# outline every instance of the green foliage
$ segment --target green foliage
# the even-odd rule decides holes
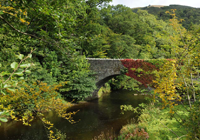
[[[170,11],[172,12],[166,11],[174,18],[170,19],[170,23],[174,29],[176,33],[170,38],[174,42],[173,49],[174,57],[175,59],[170,62],[166,62],[160,69],[157,73],[157,79],[153,82],[157,85],[155,91],[154,100],[160,100],[163,108],[167,107],[170,111],[169,112],[171,118],[176,120],[183,128],[185,128],[183,132],[179,132],[185,137],[186,135],[188,139],[199,139],[199,131],[195,131],[198,130],[199,118],[199,96],[198,89],[199,79],[198,75],[197,77],[199,66],[199,56],[196,52],[199,48],[199,41],[195,41],[199,38],[192,32],[188,31],[179,24],[179,21],[176,16],[175,10]],[[179,114],[179,110],[175,109],[177,104],[182,104],[181,106],[186,114],[191,114],[186,117]],[[177,137],[183,137],[177,134],[172,131]],[[182,97],[179,96],[182,94]],[[188,107],[189,104],[189,109]]]
[[[104,93],[108,93],[111,92],[111,88],[109,84],[110,83],[105,83],[105,85],[100,88],[98,92],[98,97],[100,98]]]
[[[36,62],[36,67],[32,68],[31,76],[30,74],[28,75],[26,75],[24,76],[27,81],[27,83],[31,83],[30,84],[38,80],[41,81],[42,81],[50,85],[52,85],[56,83],[57,83],[57,78],[52,76],[52,74],[47,72],[49,71],[43,68],[42,67],[39,63],[38,66]]]
[[[73,120],[71,119],[71,115],[76,113],[74,112],[66,113],[66,109],[71,105],[69,104],[65,104],[60,98],[60,94],[57,93],[58,89],[62,86],[63,86],[61,82],[59,85],[56,85],[50,86],[45,83],[38,81],[35,82],[30,85],[31,81],[29,81],[29,85],[26,84],[24,80],[18,77],[16,77],[20,74],[15,72],[21,68],[26,68],[20,73],[24,74],[31,65],[27,64],[22,64],[22,62],[31,57],[31,56],[32,50],[30,54],[31,55],[29,55],[23,59],[22,55],[18,55],[21,60],[19,63],[13,62],[10,67],[14,69],[12,73],[8,73],[7,71],[5,72],[9,75],[7,79],[1,72],[1,85],[5,85],[1,88],[0,97],[0,121],[2,122],[6,122],[9,120],[6,118],[10,117],[16,121],[22,121],[24,125],[29,125],[30,127],[30,122],[31,122],[36,118],[34,117],[39,117],[43,122],[44,124],[51,125],[47,128],[51,129],[52,125],[51,123],[46,120],[45,121],[44,114],[42,113],[53,110],[57,112],[58,115],[68,120],[73,123]],[[49,130],[49,139],[61,138],[62,135],[63,140],[65,135],[58,133],[54,136],[53,131]],[[13,80],[14,78],[15,82],[13,84]],[[12,91],[10,87],[14,88],[12,89]],[[5,92],[2,91],[5,90]]]
[[[37,65],[31,74],[25,76],[26,80],[31,81],[39,80],[52,85],[56,83],[68,81],[73,86],[64,91],[72,90],[71,94],[75,92],[77,100],[86,97],[81,95],[85,92],[88,97],[90,91],[94,90],[95,84],[93,79],[86,76],[90,75],[89,68],[83,65],[88,65],[86,60],[84,61],[79,61],[85,57],[81,58],[76,50],[84,47],[84,42],[87,37],[87,33],[93,24],[89,21],[96,20],[94,15],[99,12],[95,5],[101,6],[103,2],[108,2],[110,1],[90,1],[84,2],[80,1],[61,1],[57,2],[53,1],[48,2],[46,1],[40,1],[34,2],[24,1],[23,3],[10,1],[8,2],[2,1],[0,9],[3,13],[0,15],[1,21],[0,31],[1,29],[0,37],[2,44],[0,48],[0,59],[5,69],[9,68],[9,64],[17,60],[13,55],[17,52],[23,55],[27,55],[31,48],[37,48],[33,54],[33,58],[31,61]],[[87,41],[94,46],[98,46],[96,43],[98,39],[93,41],[93,34]],[[98,52],[105,52],[104,48],[99,50],[92,48],[92,51],[96,50]],[[88,24],[88,28],[85,28],[84,24]],[[77,91],[81,93],[79,99]],[[74,79],[73,74],[79,78]],[[94,28],[98,31],[98,26]],[[80,68],[76,66],[80,64]],[[12,66],[14,67],[14,62]],[[80,80],[84,78],[84,80]]]
[[[125,89],[134,90],[138,88],[139,86],[139,82],[132,78],[128,76],[124,75],[121,75],[117,76],[117,77],[110,80],[109,82],[111,86],[111,87],[113,90],[120,89]]]
[[[60,130],[56,129],[55,136],[56,137],[60,139],[58,140],[66,140],[67,137],[66,134],[61,132]]]
[[[120,5],[115,6],[109,6],[106,8],[104,8],[100,11],[103,16],[104,24],[109,27],[112,31],[109,35],[108,41],[110,48],[106,50],[108,58],[122,58],[145,59],[152,59],[154,58],[159,59],[163,59],[170,58],[174,56],[172,48],[173,43],[170,39],[170,35],[173,35],[175,31],[169,24],[161,20],[157,20],[155,16],[150,14],[146,11],[142,10],[138,10],[137,13],[133,13],[131,9],[127,7]],[[132,79],[128,80],[126,76],[118,76],[112,82],[111,88],[112,87],[116,86],[117,89],[122,88],[127,88],[132,89],[138,84]]]
[[[149,138],[150,140],[159,139],[157,140],[170,139],[175,139],[181,137],[182,135],[184,140],[187,136],[184,136],[187,132],[186,128],[182,124],[181,125],[177,119],[168,114],[169,110],[169,108],[162,110],[159,107],[159,105],[149,104],[144,106],[145,108],[134,108],[130,106],[125,107],[125,106],[122,107],[127,109],[124,110],[133,110],[134,112],[138,112],[138,109],[140,110],[142,109],[142,113],[139,117],[139,122],[137,127],[139,127],[144,128],[147,133],[148,131]],[[186,112],[184,108],[180,105],[178,106],[176,106],[175,109],[177,110],[176,115],[178,116],[182,116],[182,118],[188,118],[189,116],[189,112]],[[121,137],[124,137],[124,133],[129,134],[136,128],[136,125],[131,124],[128,125],[123,127],[123,128],[121,131]]]
[[[150,139],[174,139],[180,137],[185,134],[187,133],[187,132],[184,127],[176,119],[172,117],[168,114],[169,110],[169,108],[164,110],[160,110],[159,108],[151,107],[147,107],[144,111],[139,119],[141,123],[141,124],[149,126],[147,128],[147,129],[149,133]],[[176,106],[175,109],[178,110],[177,113],[177,115],[179,115],[183,117],[183,118],[188,116],[188,112],[186,112],[184,108],[183,109],[181,105],[180,106]]]
[[[112,34],[111,33],[109,40],[110,47],[108,51],[107,49],[107,56],[111,58],[137,58],[138,54],[139,54],[140,46],[135,44],[133,43],[135,43],[135,39],[132,37],[128,35]]]
[[[144,140],[149,138],[149,136],[147,132],[146,127],[141,126],[138,124],[128,124],[124,126],[123,126],[121,130],[120,131],[120,135],[116,138],[119,140],[125,140],[123,139],[130,140]]]
[[[135,9],[133,9],[133,12],[137,12],[140,9],[149,11],[147,12],[154,15],[159,19],[163,19],[161,20],[168,21],[168,20],[173,17],[170,15],[165,13],[166,11],[170,11],[172,9],[177,9],[176,14],[179,19],[184,19],[184,21],[182,23],[183,27],[187,28],[185,29],[190,29],[193,24],[199,25],[200,24],[199,20],[200,16],[200,9],[182,5],[168,5],[170,6],[158,7],[153,7],[153,6],[141,8]]]
[[[189,132],[188,135],[189,139],[193,139],[200,138],[200,128],[199,124],[200,120],[199,115],[200,117],[200,108],[199,110],[200,103],[199,96],[197,96],[197,102],[196,102],[192,105],[192,109],[190,110],[187,120],[184,124],[184,127],[185,125],[187,131]]]
[[[60,90],[64,96],[69,98],[72,99],[78,100],[82,100],[87,97],[89,97],[96,87],[95,82],[95,77],[93,77],[92,72],[91,73],[89,69],[89,65],[87,62],[86,58],[82,56],[78,56],[80,57],[73,58],[69,63],[68,61],[68,69],[63,70],[66,71],[68,75],[65,75],[67,76],[62,78],[66,78],[68,82],[67,85],[66,85],[62,88]]]
[[[21,54],[17,55],[16,54],[17,58],[21,60],[19,63],[15,62],[11,63],[10,67],[13,69],[13,72],[9,73],[8,71],[1,72],[0,75],[1,76],[0,83],[1,86],[0,89],[1,100],[5,100],[3,101],[7,103],[2,103],[1,101],[0,121],[5,122],[9,121],[8,120],[7,117],[10,116],[10,110],[6,110],[10,107],[8,107],[7,104],[12,105],[8,103],[7,102],[7,98],[3,98],[7,96],[8,96],[10,92],[16,92],[17,88],[20,89],[19,85],[22,84],[24,84],[24,82],[20,83],[24,78],[23,75],[28,71],[29,74],[30,72],[30,70],[27,70],[29,67],[33,65],[34,64],[26,63],[23,62],[27,60],[25,59],[31,58],[33,50],[28,56],[24,58],[24,55]],[[0,68],[2,66],[1,64]]]
[[[17,63],[18,62],[14,62],[10,64],[11,69],[14,69],[12,70],[14,71],[10,72],[4,68],[5,71],[1,72],[0,75],[1,79],[0,80],[0,94],[7,95],[8,90],[9,91],[14,92],[17,87],[19,89],[20,84],[24,84],[19,81],[24,79],[24,73],[30,73],[30,67],[34,64],[23,62],[27,60],[25,59],[31,58],[31,55],[33,51],[31,51],[31,53],[27,56],[24,59],[22,54],[16,55],[21,61]]]
[[[200,90],[199,83],[199,39],[199,25],[198,9],[174,5],[167,7],[162,7],[159,9],[151,7],[146,7],[150,11],[138,10],[134,14],[130,8],[121,5],[113,6],[107,4],[112,0],[90,0],[86,1],[78,0],[74,1],[68,0],[53,1],[55,0],[45,1],[42,0],[32,1],[25,0],[21,1],[9,1],[3,0],[0,4],[0,70],[1,78],[0,85],[2,96],[1,101],[5,108],[1,106],[1,120],[6,121],[5,113],[11,109],[13,112],[9,114],[14,118],[19,115],[23,118],[24,123],[27,124],[27,120],[31,120],[35,110],[39,112],[40,108],[47,107],[41,102],[43,101],[49,105],[54,102],[54,107],[61,105],[62,107],[61,112],[63,113],[66,108],[60,99],[61,93],[65,98],[79,100],[83,100],[90,95],[95,88],[95,81],[93,73],[89,69],[89,65],[85,57],[110,58],[156,59],[172,58],[177,61],[172,64],[165,63],[155,60],[149,60],[150,63],[154,64],[158,67],[162,66],[160,73],[155,71],[158,75],[156,91],[161,94],[161,100],[165,101],[172,97],[178,97],[183,93],[183,99],[187,99],[190,106],[190,114],[191,118],[199,115],[198,108],[197,95]],[[133,79],[120,75],[110,81],[111,88],[138,89],[139,87],[138,83]],[[197,137],[199,126],[189,124],[199,124],[199,119],[194,117],[194,119],[188,119],[187,123],[192,138]],[[177,7],[177,13],[178,17],[184,17],[183,26],[182,28],[174,13],[170,14],[164,13],[166,9]],[[25,63],[18,62],[24,60],[27,56],[33,59],[27,59]],[[44,119],[43,122],[51,127],[51,123]],[[167,19],[173,17],[169,22],[157,19]],[[192,108],[191,97],[196,101]],[[15,108],[21,110],[25,107],[25,111],[17,112]],[[48,137],[54,139],[52,131]],[[157,134],[162,135],[164,130],[160,130]],[[156,13],[159,18],[148,13]],[[171,113],[175,111],[171,103]],[[34,49],[36,50],[29,56],[29,52]],[[36,65],[31,69],[29,68],[32,63]],[[188,32],[184,27],[191,29]],[[164,104],[168,106],[169,101]],[[54,108],[47,108],[47,111]],[[59,108],[55,108],[59,113]],[[197,135],[192,136],[193,132]],[[15,89],[18,89],[15,95]],[[70,114],[68,114],[68,119],[70,118]],[[144,116],[149,119],[148,115]]]
[[[8,121],[7,117],[9,116],[9,113],[5,111],[1,111],[3,112],[0,112],[0,124],[1,126],[1,122],[7,122]]]

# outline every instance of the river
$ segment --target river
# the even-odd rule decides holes
[[[67,134],[67,139],[74,140],[92,140],[96,136],[100,135],[100,133],[105,132],[111,131],[117,135],[122,127],[122,126],[126,124],[133,118],[137,119],[135,114],[132,112],[125,112],[125,114],[121,114],[120,105],[125,105],[123,104],[129,105],[129,104],[137,108],[138,104],[147,102],[144,95],[133,95],[137,92],[123,90],[114,91],[106,94],[98,100],[94,100],[86,103],[79,104],[70,108],[68,111],[75,111],[79,110],[76,115],[74,115],[75,124],[70,124],[68,121],[58,117],[52,112],[47,114],[47,118],[53,123],[55,127],[63,132]],[[12,121],[7,123],[3,123],[0,127],[0,139],[3,140],[48,140],[46,131],[41,121],[38,119],[33,122],[31,127],[29,126],[25,126],[20,122],[16,122]]]

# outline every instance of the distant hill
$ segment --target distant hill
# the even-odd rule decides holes
[[[147,6],[148,7],[155,7],[160,8],[166,6],[164,5],[151,5]],[[131,9],[139,9],[146,8],[144,7],[138,7],[134,8]]]
[[[176,16],[180,19],[184,19],[184,21],[182,23],[183,26],[188,29],[194,24],[200,24],[200,8],[196,8],[188,6],[182,5],[171,5],[167,6],[161,5],[151,5],[144,7],[132,8],[133,13],[134,12],[136,12],[139,10],[137,9],[146,10],[151,14],[155,15],[159,19],[165,20],[165,21],[170,19],[171,17],[170,15],[165,13],[166,11],[170,11],[170,9],[177,9],[176,12]]]

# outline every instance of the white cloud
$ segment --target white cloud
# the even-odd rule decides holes
[[[200,8],[200,4],[199,0],[112,0],[114,1],[109,4],[113,5],[122,4],[127,6],[128,7],[132,8],[137,7],[144,7],[150,5],[166,5],[175,4],[184,5]]]

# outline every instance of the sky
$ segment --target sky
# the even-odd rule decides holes
[[[116,5],[121,4],[131,8],[140,7],[144,7],[150,5],[164,5],[169,6],[167,5],[174,4],[185,5],[193,7],[200,8],[200,0],[114,0],[109,4],[114,5]]]

